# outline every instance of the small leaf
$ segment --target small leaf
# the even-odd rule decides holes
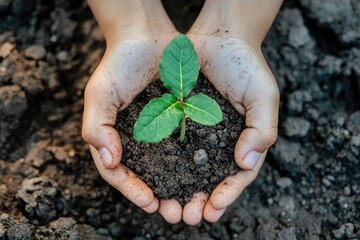
[[[176,97],[170,94],[164,94],[161,98],[157,98],[150,101],[144,108],[141,112],[135,124],[134,129],[134,136],[135,140],[143,142],[159,142],[168,136],[176,129],[184,114],[180,106],[180,102],[177,102]]]
[[[196,83],[200,67],[199,60],[196,53],[193,45],[189,38],[182,34],[181,34],[176,37],[168,44],[163,53],[160,65],[160,73],[161,79],[164,84],[178,99],[182,101],[184,97],[186,97],[194,87]]]
[[[201,94],[201,93],[191,97],[185,101],[184,107],[184,111],[186,115],[194,121],[201,124],[211,126],[216,124],[222,121],[222,112],[220,107],[216,102],[215,100],[211,98],[204,94]]]

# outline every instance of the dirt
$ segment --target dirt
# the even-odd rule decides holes
[[[122,137],[124,149],[123,162],[127,166],[132,170],[154,191],[155,195],[162,199],[169,199],[173,198],[177,200],[182,204],[187,203],[192,197],[194,193],[201,192],[206,192],[211,193],[216,186],[227,176],[237,173],[240,169],[236,164],[234,158],[234,152],[235,144],[244,126],[244,117],[239,114],[215,89],[203,75],[200,74],[197,85],[190,95],[191,96],[197,93],[204,93],[216,100],[221,106],[223,113],[223,121],[219,124],[213,127],[208,127],[195,123],[188,119],[186,129],[186,133],[184,142],[179,141],[180,131],[180,127],[168,138],[159,143],[149,144],[136,142],[133,138],[133,127],[138,117],[140,112],[149,101],[155,97],[160,97],[164,94],[170,92],[158,81],[149,87],[141,94],[134,101],[125,111],[119,112],[117,124],[117,128]]]
[[[83,91],[90,75],[100,60],[105,48],[104,41],[91,13],[83,1],[4,0],[0,2],[0,239],[313,239],[360,239],[360,170],[359,166],[360,150],[360,31],[360,2],[356,0],[335,1],[305,0],[285,2],[263,45],[263,51],[278,82],[281,94],[279,137],[269,154],[256,180],[226,212],[219,222],[214,224],[203,222],[194,228],[181,223],[174,225],[167,224],[159,214],[148,215],[127,200],[100,177],[91,159],[87,145],[81,140],[81,123],[83,104]],[[189,27],[191,18],[200,10],[202,1],[167,1],[166,6],[183,31]]]

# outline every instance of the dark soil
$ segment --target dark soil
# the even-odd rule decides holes
[[[184,204],[189,201],[194,193],[201,192],[206,192],[211,193],[216,186],[227,176],[237,173],[240,169],[236,164],[234,160],[234,152],[235,144],[244,126],[244,118],[229,104],[201,74],[199,78],[197,86],[190,95],[201,92],[206,94],[216,100],[221,106],[223,113],[223,121],[219,124],[213,127],[207,127],[188,120],[184,142],[180,142],[179,138],[180,134],[180,127],[168,138],[159,143],[153,144],[149,144],[136,142],[133,138],[133,127],[140,112],[149,101],[155,97],[159,97],[168,92],[162,85],[161,81],[158,81],[143,92],[135,100],[125,111],[119,113],[117,126],[121,135],[124,148],[123,163],[136,173],[154,192],[160,198],[165,199],[169,199],[173,198]]]
[[[194,228],[181,223],[174,225],[167,224],[159,214],[147,214],[132,204],[102,179],[93,164],[88,147],[81,139],[81,123],[83,104],[83,91],[90,75],[100,60],[105,48],[103,39],[91,13],[83,1],[5,0],[0,3],[0,239],[226,239],[360,239],[360,233],[360,101],[360,0],[331,1],[313,0],[286,1],[264,43],[263,51],[279,84],[281,95],[279,134],[277,142],[271,150],[257,178],[229,208],[219,222],[214,224],[203,222]],[[166,1],[169,11],[178,24],[184,22],[185,16],[195,16],[203,1]],[[180,28],[184,30],[190,25],[186,23]],[[158,97],[161,91],[152,88]],[[187,138],[195,137],[188,131]],[[178,132],[171,136],[177,139]]]

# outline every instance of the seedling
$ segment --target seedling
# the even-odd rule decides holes
[[[160,98],[153,99],[147,104],[141,112],[134,126],[134,136],[135,140],[143,142],[159,142],[170,135],[179,125],[181,120],[181,126],[180,141],[184,141],[186,126],[186,118],[189,118],[198,123],[210,126],[214,125],[222,121],[222,111],[216,101],[206,95],[201,93],[188,98],[187,97],[196,84],[200,67],[199,61],[193,45],[189,38],[182,34],[176,37],[168,44],[163,53],[160,65],[160,77],[165,87],[169,89],[172,94],[165,94]]]

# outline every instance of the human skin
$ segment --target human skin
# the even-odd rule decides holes
[[[269,147],[275,142],[277,134],[279,99],[279,92],[276,81],[263,56],[261,49],[262,43],[282,3],[282,0],[256,0],[252,1],[244,0],[226,0],[222,1],[212,0],[207,0],[199,16],[187,34],[194,44],[200,59],[201,71],[224,97],[229,100],[237,111],[246,116],[246,128],[241,134],[235,147],[234,156],[236,163],[244,170],[233,176],[228,177],[216,187],[209,197],[204,193],[201,197],[206,200],[203,206],[203,218],[210,222],[217,222],[228,206],[235,201],[244,189],[255,179],[264,160]],[[185,218],[187,214],[184,210],[184,221],[189,221]]]
[[[132,202],[150,214],[161,209],[159,205],[166,207],[167,203],[156,198],[151,189],[130,170],[121,164],[122,151],[121,138],[114,128],[117,113],[127,107],[138,94],[150,83],[159,77],[158,68],[162,53],[165,47],[178,33],[168,17],[159,0],[108,0],[104,1],[88,0],[89,5],[104,35],[106,42],[106,51],[100,63],[92,75],[85,89],[82,134],[84,139],[89,145],[96,166],[103,179],[113,186]]]
[[[102,177],[135,204],[149,213],[158,212],[170,223],[176,223],[183,220],[190,225],[197,225],[203,218],[211,222],[217,221],[232,202],[238,197],[241,192],[257,175],[268,149],[276,139],[279,95],[275,81],[261,53],[260,46],[280,6],[281,1],[258,0],[254,1],[238,0],[207,0],[201,13],[188,34],[192,40],[199,55],[203,72],[220,92],[224,96],[228,99],[239,112],[246,115],[247,127],[241,135],[235,149],[235,160],[240,167],[247,170],[228,178],[218,186],[210,196],[206,193],[198,193],[183,207],[175,200],[158,200],[150,188],[120,162],[122,154],[121,138],[114,128],[117,113],[127,107],[138,94],[150,83],[159,77],[158,67],[164,47],[178,34],[163,8],[160,0],[108,0],[104,1],[88,0],[89,5],[105,37],[107,48],[102,60],[88,82],[85,92],[82,136],[89,145],[96,166]],[[263,9],[259,9],[259,5],[264,5]]]

